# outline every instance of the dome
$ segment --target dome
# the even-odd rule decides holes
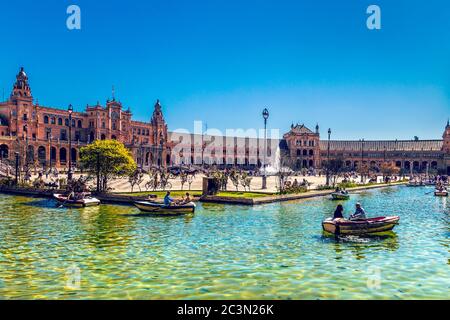
[[[18,75],[19,77],[23,77],[26,78],[27,76],[27,74],[25,72],[23,67],[22,66]]]

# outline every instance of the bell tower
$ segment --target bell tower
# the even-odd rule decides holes
[[[448,120],[447,123],[443,136],[443,142],[442,151],[444,151],[444,153],[450,156],[450,120]]]
[[[30,87],[28,81],[28,77],[26,73],[25,72],[23,67],[22,66],[19,72],[16,77],[16,81],[14,84],[13,89],[11,95],[11,99],[12,101],[23,100],[32,100],[32,96]]]
[[[153,133],[153,143],[157,148],[159,150],[158,155],[158,165],[162,165],[166,162],[164,161],[167,152],[166,147],[168,139],[167,130],[167,126],[164,119],[162,112],[162,108],[159,99],[155,102],[153,114],[151,120],[152,129]]]

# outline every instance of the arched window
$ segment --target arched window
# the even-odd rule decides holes
[[[310,149],[312,150],[309,150],[309,155],[312,156],[314,155],[314,150]]]
[[[39,163],[43,164],[41,165],[45,164],[46,160],[46,150],[44,146],[40,146],[38,149],[38,159]]]
[[[78,162],[77,161],[77,150],[74,148],[72,148],[71,151],[71,161],[74,163]]]
[[[0,155],[1,159],[7,159],[9,156],[9,148],[6,144],[2,144],[0,147]]]
[[[56,147],[51,147],[51,151],[50,153],[52,154],[50,154],[52,162],[55,162],[56,160],[56,156],[57,152]]]
[[[63,122],[62,118],[58,118],[58,125],[62,125],[63,123]]]
[[[101,136],[101,140],[105,140],[106,138],[106,137],[103,133]]]
[[[61,148],[59,153],[60,163],[66,163],[67,159],[67,152],[65,148]]]
[[[49,123],[49,118],[46,114],[44,117],[44,123],[47,124]]]
[[[297,149],[297,153],[296,151],[297,156],[301,156],[301,150],[299,149]]]
[[[65,119],[65,126],[69,126],[69,119]]]
[[[82,128],[82,121],[80,120],[78,120],[78,126],[77,124],[78,128]]]

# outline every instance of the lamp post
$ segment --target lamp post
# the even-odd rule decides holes
[[[363,172],[364,168],[363,166],[364,152],[364,139],[362,139],[361,142],[362,142],[361,145],[361,183],[364,183],[364,176]]]
[[[72,171],[72,139],[71,135],[72,119],[73,107],[70,103],[68,107],[69,119],[69,161],[68,180],[69,181],[73,180],[72,179],[73,172]]]
[[[51,146],[52,141],[52,137],[51,132],[49,136],[49,140],[50,156],[49,162],[50,170],[50,174],[52,171],[52,144]]]
[[[266,168],[266,164],[267,144],[267,121],[269,117],[269,112],[267,108],[264,108],[262,114],[264,121],[264,142],[263,161],[263,168],[262,185],[262,189],[267,189],[267,183]]]
[[[29,158],[29,153],[28,146],[29,148],[28,133],[28,126],[29,125],[25,124],[24,129],[25,138],[24,136],[25,144],[25,164],[24,169],[26,173],[27,174],[28,174]]]
[[[18,183],[19,169],[19,152],[15,152],[15,184],[17,187]]]
[[[330,162],[330,142],[331,132],[331,128],[329,128],[328,131],[328,137],[327,154],[327,159],[326,176],[326,185],[329,186],[330,180],[329,172]]]

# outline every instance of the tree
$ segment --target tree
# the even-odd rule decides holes
[[[194,181],[195,177],[195,173],[190,173],[187,178],[187,182],[188,184],[189,190],[191,190],[191,186]]]
[[[137,185],[139,189],[140,192],[141,190],[140,184],[144,181],[143,180],[144,174],[141,169],[137,169],[131,173],[128,178],[128,180],[131,186],[131,192],[133,192],[134,187]]]
[[[383,181],[386,181],[386,177],[390,177],[394,175],[398,175],[400,171],[401,170],[397,167],[391,162],[385,162],[381,164],[380,169],[381,172],[383,176]]]
[[[244,172],[243,172],[240,177],[240,182],[243,187],[245,192],[248,187],[248,191],[250,191],[250,189],[252,178],[248,173]]]
[[[187,170],[181,169],[180,174],[180,180],[181,186],[181,190],[183,190],[184,186],[185,182],[186,183],[188,179],[188,174]]]
[[[327,160],[325,163],[325,169],[328,170],[328,173],[332,182],[333,188],[337,182],[337,178],[341,176],[346,170],[345,166],[344,165],[344,161],[340,158],[336,158],[338,159],[332,159],[328,162]]]
[[[80,164],[88,173],[97,177],[97,192],[103,192],[108,191],[108,184],[109,180],[115,177],[121,177],[128,176],[136,170],[137,166],[131,155],[130,151],[120,142],[115,140],[97,140],[92,143],[80,149]]]
[[[235,186],[236,190],[237,192],[239,187],[240,181],[240,174],[238,170],[234,169],[232,169],[229,174],[229,177],[232,183]]]

